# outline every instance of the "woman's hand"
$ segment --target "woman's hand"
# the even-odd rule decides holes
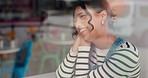
[[[91,42],[86,41],[82,36],[78,35],[75,40],[73,44],[72,51],[74,52],[78,52],[78,47],[81,46],[90,46]]]

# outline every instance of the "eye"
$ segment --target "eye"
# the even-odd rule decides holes
[[[83,19],[87,16],[85,15],[80,15],[80,18]]]

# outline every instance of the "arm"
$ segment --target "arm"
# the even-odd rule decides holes
[[[71,78],[72,77],[74,73],[74,70],[75,66],[74,68],[76,60],[78,51],[78,48],[80,44],[80,37],[77,37],[74,42],[72,48],[71,48],[69,53],[67,55],[63,62],[61,63],[56,71],[57,78]]]
[[[74,67],[76,59],[77,54],[72,51],[72,48],[69,53],[67,55],[63,62],[61,63],[56,71],[56,74],[57,78],[71,78],[74,72]]]
[[[89,70],[89,55],[90,47],[88,46],[80,46],[78,52],[79,50],[76,62],[75,71],[75,78],[84,78],[82,77],[86,78],[87,74],[88,76]]]
[[[76,77],[74,78],[88,78],[86,77],[93,78],[115,78],[128,77],[128,75],[130,75],[134,78],[137,78],[139,76],[140,68],[139,57],[138,52],[135,51],[127,48],[125,49],[120,49],[112,55],[110,59],[102,65],[96,69],[94,70],[90,70],[88,69],[89,65],[88,62],[88,58],[89,56],[86,57],[85,60],[83,58],[83,62],[78,61],[78,60],[82,60],[83,54],[81,52],[83,51],[78,52],[78,57],[77,62],[76,69],[79,69],[75,71],[78,73],[76,73]],[[84,65],[86,67],[84,72],[84,70],[83,67],[80,67]]]

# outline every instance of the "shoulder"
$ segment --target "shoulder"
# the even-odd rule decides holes
[[[135,52],[139,52],[138,51],[137,47],[133,44],[127,41],[126,41],[118,47],[117,50],[125,49],[130,50]]]
[[[116,49],[117,53],[120,53],[125,54],[130,57],[131,56],[133,55],[137,57],[138,59],[139,57],[139,55],[137,47],[133,44],[127,41],[126,41],[122,44]]]
[[[134,51],[138,51],[137,47],[133,44],[127,41],[126,41],[118,47],[118,50],[122,49],[126,49]]]

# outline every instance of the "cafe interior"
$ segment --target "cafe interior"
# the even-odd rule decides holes
[[[72,9],[74,4],[76,0],[0,0],[0,78],[19,78],[23,76],[25,78],[56,78],[55,72],[58,66],[63,60],[66,55],[69,51],[71,47],[74,40],[72,36],[73,28],[73,13]],[[114,18],[121,23],[116,23],[116,20],[114,25],[111,29],[112,33],[116,35],[124,38],[136,45],[139,51],[141,57],[140,62],[141,60],[141,74],[140,78],[148,78],[148,66],[147,68],[148,61],[146,60],[148,55],[147,51],[148,51],[148,14],[147,10],[148,8],[148,1],[144,0],[112,0],[108,0],[111,6],[113,2],[122,3],[121,1],[124,3],[120,5],[115,5],[121,8],[116,8],[115,13],[117,13],[117,18]]]

